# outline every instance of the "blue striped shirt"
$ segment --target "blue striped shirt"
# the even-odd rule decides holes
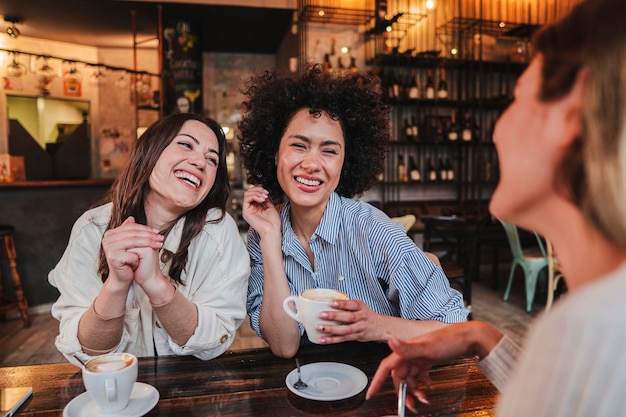
[[[330,198],[322,219],[310,241],[310,245],[315,261],[314,271],[304,250],[291,226],[289,202],[281,208],[283,262],[291,293],[295,295],[308,288],[333,288],[347,293],[351,299],[362,299],[373,311],[381,314],[417,320],[437,320],[448,323],[467,321],[468,310],[464,307],[462,295],[451,287],[442,269],[432,263],[407,235],[403,227],[378,209],[362,201],[345,198],[333,193]],[[247,306],[252,328],[260,335],[259,317],[263,294],[263,264],[258,233],[251,228],[248,235],[248,248],[251,259],[251,273],[249,282]]]

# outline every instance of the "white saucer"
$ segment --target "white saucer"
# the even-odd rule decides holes
[[[321,401],[332,401],[346,399],[358,394],[367,386],[368,380],[367,376],[359,369],[347,364],[331,362],[318,362],[301,366],[302,379],[309,387],[298,390],[292,386],[298,380],[297,369],[292,370],[287,376],[285,381],[287,388],[295,394],[304,398]]]
[[[105,414],[101,412],[91,400],[87,392],[81,394],[68,403],[63,412],[63,417],[79,417],[83,416],[96,417],[140,417],[146,414],[157,404],[160,396],[158,391],[151,385],[139,382],[136,382],[132,390],[130,400],[128,406],[123,410],[117,413],[111,414]]]

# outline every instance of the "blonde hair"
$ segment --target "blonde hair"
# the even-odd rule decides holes
[[[540,99],[547,101],[559,99],[569,93],[581,71],[585,71],[584,82],[581,137],[570,147],[560,166],[557,181],[567,189],[568,196],[582,211],[592,224],[600,230],[610,241],[626,249],[626,24],[626,0],[586,0],[575,7],[568,16],[556,23],[545,27],[538,33],[533,41],[536,51],[542,54],[543,61]]]

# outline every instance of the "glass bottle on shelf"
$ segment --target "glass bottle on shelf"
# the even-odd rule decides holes
[[[415,116],[412,116],[411,121],[412,139],[417,142],[419,138],[419,129],[417,119]]]
[[[447,137],[449,141],[457,141],[459,135],[458,126],[456,122],[456,112],[452,110],[450,121],[450,125],[448,130]]]
[[[358,68],[356,64],[356,57],[352,56],[350,56],[350,63],[348,69],[349,73],[354,73],[358,72]]]
[[[397,166],[398,172],[398,181],[401,182],[408,182],[407,167],[404,161],[404,155],[402,154],[398,154],[398,162]]]
[[[387,19],[386,18],[387,10],[387,0],[378,0],[376,3],[376,7],[378,18],[378,19],[383,20]]]
[[[432,75],[432,70],[428,70],[427,73],[427,78],[425,88],[425,98],[428,99],[434,99],[435,97],[435,87]]]
[[[483,177],[485,181],[491,181],[493,178],[493,170],[491,160],[487,159],[484,164],[484,170]]]
[[[393,79],[394,79],[393,72],[389,71],[385,71],[382,78],[384,93],[389,100],[394,100]]]
[[[437,171],[432,163],[430,158],[428,158],[427,161],[427,170],[428,180],[431,181],[436,181],[437,179]]]
[[[421,181],[421,174],[413,156],[409,156],[409,163],[408,167],[409,173],[409,177],[410,181],[414,182],[418,182]]]
[[[462,134],[461,136],[463,141],[472,141],[473,137],[473,128],[471,118],[471,116],[469,112],[465,112],[463,124]]]
[[[447,169],[443,162],[442,158],[439,158],[438,163],[438,178],[442,181],[446,181],[447,179]]]
[[[401,89],[401,84],[397,74],[394,73],[392,80],[391,87],[392,85],[392,98],[398,100],[396,99],[400,99],[402,94]]]
[[[417,74],[416,70],[412,70],[411,73],[409,81],[408,96],[409,99],[418,99],[419,97],[419,86],[417,80]]]
[[[449,158],[446,158],[445,167],[446,167],[447,175],[447,180],[450,181],[454,181],[455,177],[455,173],[454,168]]]
[[[325,53],[324,55],[323,64],[324,69],[326,72],[330,72],[332,69],[332,64],[330,60],[330,55],[329,53]]]
[[[479,119],[474,116],[473,121],[472,119],[473,131],[473,139],[477,141],[481,141],[481,127],[479,121],[478,122]]]
[[[442,66],[440,69],[440,77],[437,92],[437,98],[440,99],[447,99],[448,97],[448,87],[445,74],[445,70]]]
[[[405,140],[408,141],[412,141],[413,139],[413,130],[412,126],[409,122],[408,118],[405,118],[404,121]]]

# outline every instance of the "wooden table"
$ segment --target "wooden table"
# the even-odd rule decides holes
[[[156,387],[160,394],[160,401],[146,416],[320,416],[379,416],[396,414],[397,402],[391,379],[388,379],[381,392],[365,402],[365,391],[349,399],[329,402],[304,399],[294,394],[285,387],[286,375],[295,368],[295,361],[274,357],[268,348],[225,353],[221,357],[208,361],[202,361],[192,357],[152,357],[140,359],[138,380]],[[419,416],[493,416],[497,391],[476,366],[473,359],[459,359],[436,367],[432,372],[433,387],[428,393],[431,405],[419,405]],[[0,386],[33,386],[33,396],[21,408],[17,416],[62,416],[64,407],[84,389],[80,370],[69,363],[0,368]],[[380,361],[389,351],[386,345],[378,343],[345,343],[331,346],[303,346],[298,355],[302,364],[326,361],[335,361],[350,364],[362,370],[371,379]],[[409,416],[414,414],[407,410]]]

